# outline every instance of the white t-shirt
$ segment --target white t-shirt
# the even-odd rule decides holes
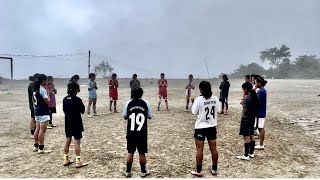
[[[202,96],[200,96],[196,98],[194,103],[192,107],[192,113],[198,116],[198,117],[195,123],[195,129],[201,129],[206,128],[213,127],[217,126],[217,117],[218,105],[219,99],[215,96],[210,97],[212,98],[206,99]]]
[[[44,98],[42,99],[48,99],[48,94],[46,89],[41,85],[39,90],[39,94]]]

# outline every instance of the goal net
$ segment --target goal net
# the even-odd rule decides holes
[[[2,84],[2,85],[10,83],[10,81],[12,76],[11,67],[12,69],[11,64],[11,60],[10,58],[6,58],[0,57],[0,84]]]

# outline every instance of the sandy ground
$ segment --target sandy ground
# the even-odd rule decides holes
[[[33,142],[29,134],[29,115],[27,95],[28,81],[15,81],[12,88],[7,84],[0,85],[0,119],[1,123],[0,140],[0,178],[14,177],[18,178],[27,177],[32,178],[36,177],[47,178],[114,178],[123,177],[121,172],[125,169],[126,145],[125,137],[126,123],[120,114],[108,114],[107,80],[98,80],[98,112],[101,116],[88,119],[83,115],[85,131],[82,143],[82,156],[84,160],[90,162],[90,165],[82,169],[77,169],[73,166],[63,167],[64,122],[61,102],[66,93],[66,81],[59,80],[55,83],[58,90],[57,99],[57,107],[58,113],[54,115],[54,122],[59,127],[47,130],[45,143],[48,148],[53,150],[52,154],[42,155],[32,152]],[[320,177],[320,158],[318,154],[320,147],[320,110],[319,105],[320,81],[314,80],[271,80],[267,86],[268,93],[268,116],[266,124],[266,149],[262,151],[256,151],[256,157],[248,162],[239,161],[235,156],[243,153],[242,137],[238,135],[241,109],[239,102],[242,93],[240,88],[243,80],[231,80],[230,101],[230,111],[228,116],[220,115],[218,121],[218,127],[219,177],[236,177],[240,178],[261,177],[267,178],[278,177],[294,178],[307,177]],[[184,95],[184,85],[187,80],[169,80],[169,104],[171,111],[155,111],[158,99],[157,94],[156,80],[143,80],[142,85],[145,90],[144,98],[152,104],[154,112],[154,117],[149,123],[149,152],[147,156],[147,165],[151,172],[151,178],[169,177],[174,178],[192,178],[190,171],[195,167],[195,148],[193,136],[193,128],[196,117],[189,113],[183,112],[185,102]],[[120,97],[119,106],[121,110],[123,105],[129,96],[128,80],[120,80],[120,86],[119,93]],[[204,160],[203,165],[205,177],[212,177],[209,171],[211,159],[207,143],[204,152]],[[87,103],[86,82],[82,80],[80,97]],[[140,169],[136,154],[133,167],[134,177],[138,177]],[[211,81],[213,84],[214,94],[218,95],[218,81]],[[70,157],[74,157],[73,147],[71,147]],[[197,80],[197,85],[201,81]]]

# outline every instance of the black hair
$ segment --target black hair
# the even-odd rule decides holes
[[[143,89],[141,88],[134,88],[132,91],[132,95],[134,99],[138,99],[142,98],[143,94]]]
[[[162,73],[159,75],[163,76],[162,75],[164,76],[166,74]]]
[[[253,74],[251,75],[251,79],[252,77],[256,78],[256,76],[257,75]]]
[[[266,82],[268,81],[264,80],[265,79],[260,76],[258,76],[256,80],[257,80],[257,82],[262,84],[262,86],[264,86],[268,83]]]
[[[202,94],[205,99],[209,99],[212,95],[211,83],[210,85],[210,83],[206,81],[202,81],[199,85],[199,89],[201,90]]]
[[[47,79],[49,81],[55,79],[51,76],[48,76]]]
[[[249,82],[245,82],[244,84],[243,82],[242,89],[244,89],[248,90],[253,97],[254,98],[254,102],[258,105],[259,104],[259,100],[255,90],[253,89],[253,85]]]
[[[245,78],[250,79],[251,76],[250,75],[246,75]]]
[[[35,73],[33,76],[34,79],[38,79],[38,78],[40,74],[39,73]]]
[[[191,74],[188,76],[193,78],[193,75]]]
[[[116,77],[115,78],[118,76],[116,75],[118,74],[114,73],[113,72],[112,77]]]
[[[224,77],[227,81],[228,79],[227,75],[223,75],[223,79]]]
[[[80,79],[79,75],[74,75],[74,77],[73,75],[69,81],[70,82],[76,81],[75,80],[75,79],[79,80]]]
[[[90,79],[96,75],[94,73],[90,73],[89,75],[89,79]]]
[[[133,77],[137,77],[137,74],[133,74]]]
[[[38,78],[37,76],[37,81],[35,83],[35,89],[39,89],[42,82],[42,81],[46,81],[47,80],[47,76],[44,74],[39,74]]]
[[[34,76],[29,76],[29,81],[34,81],[35,80]]]
[[[77,92],[79,92],[80,87],[79,86],[76,82],[72,82],[68,85],[68,89],[67,92],[70,96],[74,96]]]

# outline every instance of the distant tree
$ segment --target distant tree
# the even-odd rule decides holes
[[[296,78],[320,78],[320,60],[314,55],[309,56],[305,55],[303,56],[299,56],[294,63],[294,69],[295,73],[294,74]]]
[[[97,76],[102,76],[104,78],[111,74],[113,71],[113,69],[110,64],[106,61],[101,61],[101,63],[95,66],[94,67],[94,71]]]
[[[252,63],[245,66],[243,65],[240,65],[238,69],[236,69],[233,73],[232,72],[229,76],[233,78],[243,78],[245,75],[250,74],[248,75],[254,74],[265,75],[265,69],[263,67],[256,63]]]
[[[276,47],[265,50],[260,52],[260,58],[262,62],[264,62],[268,61],[270,65],[276,67],[276,68],[280,66],[281,62],[282,64],[284,60],[289,59],[290,56],[291,58],[290,50],[291,49],[284,45],[282,45],[279,49]]]

